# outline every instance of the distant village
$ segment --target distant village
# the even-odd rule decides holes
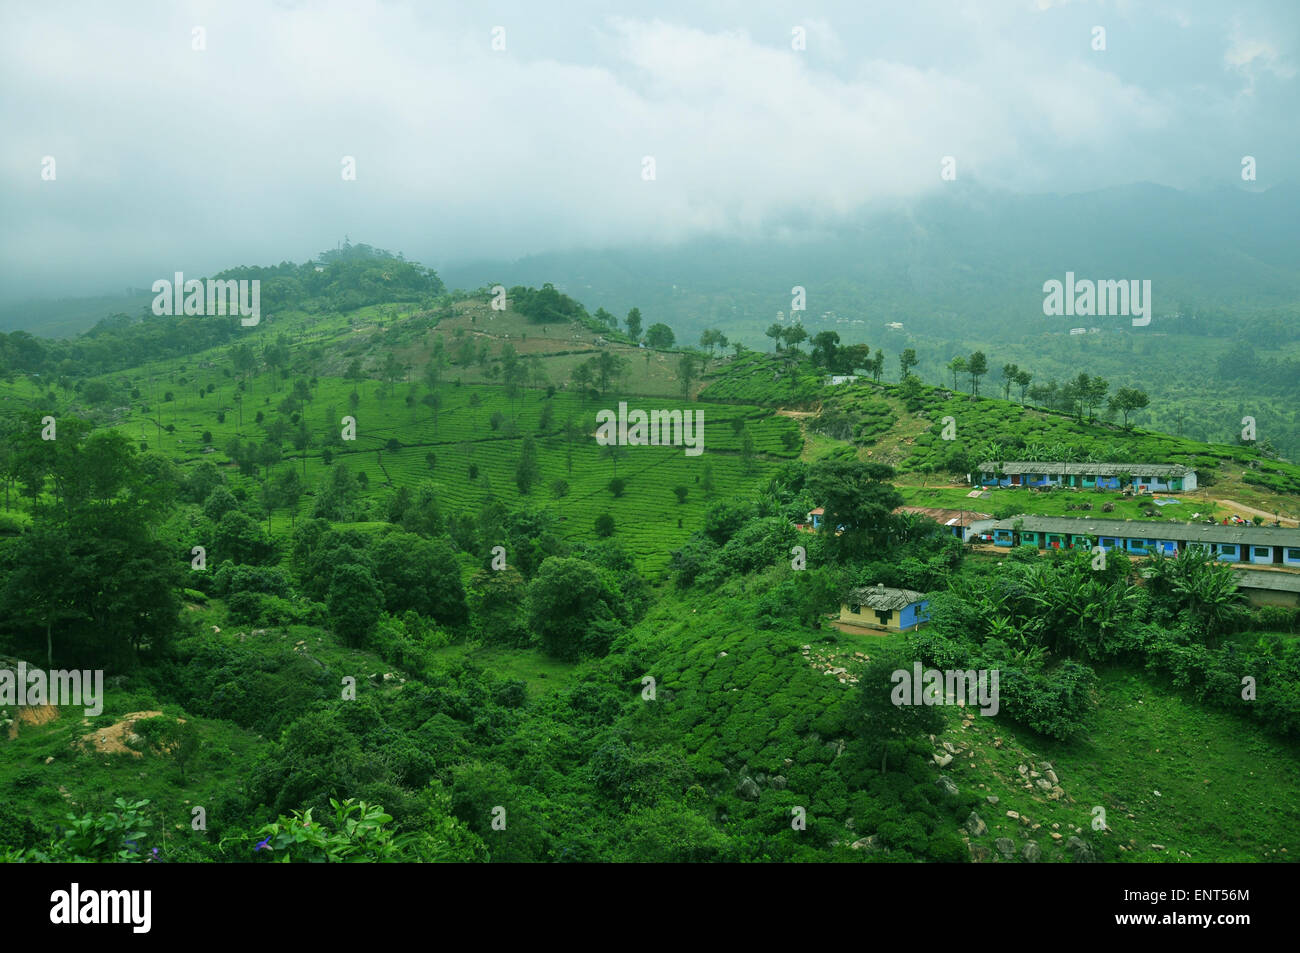
[[[1300,528],[1255,525],[1248,522],[1186,522],[1020,514],[1003,520],[976,510],[903,506],[894,511],[929,518],[954,537],[977,548],[1034,546],[1041,552],[1052,550],[1118,551],[1134,557],[1173,556],[1187,549],[1200,549],[1239,571],[1238,584],[1252,605],[1300,606]],[[1088,463],[1053,463],[1038,461],[983,461],[967,481],[978,489],[1018,488],[1114,491],[1135,495],[1187,493],[1198,488],[1196,470],[1173,464]],[[843,596],[837,627],[844,631],[893,632],[915,629],[929,620],[928,601],[922,592],[878,586],[853,588]],[[821,531],[826,513],[817,507],[798,528],[813,532]]]

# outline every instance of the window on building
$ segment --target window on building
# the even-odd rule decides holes
[[[1269,547],[1254,547],[1254,555],[1257,557],[1267,557],[1271,555],[1271,551]]]
[[[1286,553],[1286,558],[1290,560],[1300,560],[1300,548],[1287,548]]]

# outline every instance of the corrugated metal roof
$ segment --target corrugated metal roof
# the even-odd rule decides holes
[[[1118,476],[1126,473],[1136,477],[1181,477],[1194,471],[1189,467],[1173,464],[1075,463],[1058,463],[1039,461],[984,461],[978,465],[981,473],[1001,472],[1006,475],[1041,474]]]
[[[876,610],[900,610],[925,598],[922,593],[912,590],[888,588],[881,585],[876,586],[862,587],[851,589],[846,597],[846,603],[864,605]]]
[[[1300,547],[1300,529],[1293,528],[1193,523],[1023,515],[994,522],[992,528],[1006,530],[1016,529],[1016,523],[1023,531],[1101,536],[1252,545],[1277,545]]]
[[[1300,592],[1300,574],[1264,571],[1238,571],[1238,588],[1249,588],[1279,591]]]

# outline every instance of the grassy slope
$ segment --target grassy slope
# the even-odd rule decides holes
[[[1102,671],[1101,706],[1089,735],[1068,744],[1055,743],[1001,722],[978,719],[966,730],[955,716],[942,739],[970,745],[976,756],[956,776],[963,786],[1001,797],[998,807],[980,810],[992,830],[982,841],[1006,834],[1020,843],[1028,829],[1004,817],[1016,809],[1042,825],[1036,838],[1051,860],[1050,825],[1087,828],[1095,805],[1105,806],[1115,843],[1133,844],[1133,852],[1107,851],[1122,859],[1279,859],[1296,856],[1300,813],[1293,801],[1300,773],[1295,754],[1237,718],[1205,710],[1140,672]],[[866,650],[879,642],[869,637],[822,633],[736,631],[728,608],[668,598],[639,629],[660,647],[661,681],[680,690],[709,690],[725,718],[725,732],[701,725],[693,742],[698,768],[720,756],[739,757],[773,771],[786,750],[772,744],[783,728],[808,725],[852,688],[810,671],[796,649],[802,640],[823,651]],[[225,722],[199,721],[209,749],[188,785],[178,785],[174,768],[158,758],[100,757],[76,753],[69,743],[91,729],[69,716],[45,726],[26,728],[0,765],[0,791],[34,805],[44,825],[71,808],[101,807],[107,796],[149,797],[188,831],[188,801],[197,804],[237,779],[263,739]],[[413,421],[400,384],[392,397],[376,381],[362,382],[361,432],[370,443],[340,457],[366,469],[375,494],[385,478],[440,481],[448,502],[471,506],[487,494],[459,476],[471,450],[499,496],[516,496],[505,441],[484,433],[492,409],[510,410],[500,388],[485,384],[477,421],[468,412],[469,379],[459,388],[443,388],[447,397],[436,428],[426,407],[418,407]],[[619,461],[619,474],[631,473],[629,495],[617,502],[600,490],[613,468],[590,447],[575,459],[572,497],[547,504],[574,509],[575,536],[586,533],[596,500],[613,511],[620,526],[640,529],[629,537],[645,568],[655,568],[703,512],[703,502],[694,488],[685,507],[670,496],[671,486],[692,474],[680,450],[635,451],[658,462]],[[755,406],[728,408],[706,404],[707,447],[733,451],[697,458],[712,461],[721,499],[744,495],[777,463],[780,427],[799,425]],[[177,400],[164,406],[163,423],[176,423],[176,434],[163,436],[162,448],[190,464],[203,458],[192,440],[204,429],[217,430],[215,397],[201,399],[176,383]],[[457,646],[443,650],[449,661],[465,655],[528,681],[531,695],[568,682],[573,673],[527,650],[489,650]],[[1069,797],[1063,802],[1045,802],[1015,783],[1017,765],[1051,760]],[[740,474],[727,413],[748,416],[761,448],[773,454],[754,475]],[[887,392],[882,399],[895,405],[899,424],[877,444],[902,456],[928,428]],[[229,404],[230,380],[220,375],[221,354],[154,367],[159,381],[184,375],[223,382]],[[323,428],[324,407],[346,414],[351,383],[322,376],[320,393],[307,412]],[[101,721],[111,721],[128,711],[161,707],[169,714],[184,715],[141,694],[112,692]],[[406,444],[426,444],[438,453],[438,465],[427,474],[423,447],[383,454],[382,469],[376,451],[390,433]],[[339,318],[316,321],[309,333],[327,342],[359,333]],[[279,402],[265,373],[253,381],[253,395],[245,409],[244,433],[256,432],[251,409],[266,395]],[[521,434],[533,430],[541,397],[531,391],[517,405]],[[544,484],[563,472],[563,448],[543,449]],[[121,423],[156,446],[157,432],[137,410]],[[324,473],[317,448],[306,459],[309,483]],[[912,502],[948,499],[934,491],[910,489]],[[815,454],[841,442],[814,435],[808,443]],[[32,400],[32,389],[8,385],[10,397]],[[392,668],[364,656],[354,664],[369,670]],[[641,385],[631,375],[624,387],[654,389],[650,371]],[[344,358],[331,349],[325,362],[338,372]],[[759,652],[771,670],[742,663]],[[560,394],[555,401],[570,412],[576,398]],[[234,410],[228,410],[226,436],[233,434]],[[370,431],[367,416],[381,421]]]
[[[478,364],[448,366],[439,389],[443,403],[436,415],[418,400],[428,392],[419,381],[436,337],[453,353],[458,329],[488,343],[494,356],[509,342],[523,353],[541,356],[546,379],[563,385],[572,364],[598,352],[597,335],[576,325],[533,326],[511,312],[492,314],[482,302],[463,302],[432,331],[397,305],[372,306],[340,317],[286,313],[265,321],[267,336],[249,339],[256,345],[284,332],[291,339],[295,364],[287,380],[265,370],[249,377],[239,408],[229,354],[223,349],[151,364],[130,373],[104,376],[114,386],[126,378],[143,396],[101,418],[187,468],[207,459],[228,466],[230,482],[256,495],[266,471],[251,479],[235,473],[224,451],[232,437],[261,443],[295,377],[319,376],[312,400],[303,412],[313,440],[304,457],[286,441],[283,460],[272,471],[294,467],[311,489],[329,474],[321,454],[327,435],[338,432],[343,415],[356,416],[357,439],[335,447],[333,459],[367,475],[370,496],[379,502],[395,487],[433,483],[443,509],[474,511],[489,498],[555,512],[565,536],[577,540],[594,538],[594,519],[604,512],[615,517],[616,537],[636,558],[640,570],[654,575],[666,565],[670,551],[686,540],[713,501],[750,495],[782,461],[798,454],[784,447],[782,434],[797,430],[797,423],[756,405],[686,402],[675,371],[676,356],[619,346],[614,349],[628,358],[627,374],[597,402],[562,390],[549,400],[533,385],[512,401]],[[597,409],[616,409],[623,399],[633,408],[698,410],[705,419],[704,454],[688,457],[681,448],[631,447],[613,461],[594,442]],[[513,478],[523,438],[531,433],[537,441],[543,478],[525,500]],[[363,373],[376,374],[388,348],[418,383],[344,380],[341,376],[352,359],[361,361]],[[40,393],[25,382],[0,386],[0,397],[8,406],[41,409]],[[271,515],[272,532],[288,533],[291,516],[310,515],[314,499],[309,491],[293,515],[282,508]],[[732,424],[743,424],[752,434],[758,458],[748,471],[740,458],[741,438]],[[571,416],[586,436],[575,446],[570,467],[560,429]],[[73,395],[59,392],[56,413],[84,412]],[[615,474],[628,482],[623,496],[615,499],[607,486]],[[544,433],[538,430],[543,406],[552,404],[553,421]],[[569,483],[568,495],[557,499],[550,490],[558,479]],[[703,490],[705,465],[712,466],[713,493]],[[497,411],[508,419],[497,431],[488,424]],[[210,432],[215,453],[204,453],[203,433]],[[687,487],[687,502],[679,504],[674,487]],[[390,438],[402,443],[401,451],[384,450]],[[355,388],[361,399],[354,412],[349,397]],[[313,361],[307,352],[317,345],[324,355]],[[471,394],[483,403],[471,408]],[[478,479],[467,477],[472,463]]]

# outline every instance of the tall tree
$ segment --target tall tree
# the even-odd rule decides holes
[[[967,365],[966,358],[960,355],[952,358],[946,366],[953,376],[953,387],[955,391],[958,387],[958,376],[966,371]]]
[[[765,335],[773,339],[775,343],[775,351],[779,353],[782,349],[782,343],[784,336],[784,327],[782,324],[773,322],[765,331]]]
[[[1094,417],[1094,409],[1105,401],[1110,384],[1104,379],[1098,376],[1094,376],[1089,381],[1085,393],[1085,397],[1088,407],[1088,415],[1090,422]]]
[[[1129,429],[1129,415],[1137,411],[1143,409],[1149,405],[1149,398],[1145,392],[1135,388],[1123,387],[1118,390],[1115,395],[1111,397],[1109,404],[1111,411],[1121,413],[1123,420],[1123,426],[1125,430]]]
[[[887,544],[893,533],[896,521],[892,511],[902,504],[902,496],[890,482],[895,472],[888,465],[850,460],[833,460],[816,463],[808,471],[807,485],[814,497],[824,509],[823,526],[830,549],[842,558],[859,558]]]
[[[881,775],[885,774],[890,760],[899,765],[910,750],[919,758],[925,750],[925,739],[942,731],[945,722],[938,706],[922,704],[923,699],[908,698],[906,703],[899,703],[894,697],[900,685],[898,672],[905,675],[909,685],[913,676],[913,660],[908,653],[896,648],[871,653],[872,657],[860,675],[852,723],[864,754],[870,763],[879,763]]]
[[[580,404],[584,403],[588,392],[592,386],[594,377],[593,370],[590,362],[583,362],[576,366],[571,374],[571,378],[578,389],[580,397]]]
[[[671,328],[663,323],[655,323],[648,328],[645,336],[646,342],[650,347],[662,349],[671,348],[675,342],[675,335]]]
[[[693,357],[688,353],[683,353],[679,359],[678,370],[683,396],[689,396],[691,386],[694,381],[696,372],[696,366]]]
[[[833,330],[825,330],[814,335],[811,340],[812,348],[811,356],[814,364],[824,367],[832,371],[836,369],[840,339],[837,332]]]
[[[1023,406],[1025,401],[1026,391],[1030,384],[1033,378],[1033,374],[1025,370],[1021,370],[1017,373],[1015,382],[1020,391],[1020,401]]]
[[[618,376],[626,365],[626,361],[622,358],[608,350],[603,350],[596,359],[596,371],[599,377],[602,394],[607,392],[610,382]]]
[[[531,435],[526,435],[522,441],[521,452],[515,475],[517,485],[521,493],[525,495],[529,494],[532,488],[541,478],[541,471],[536,443]]]
[[[1011,363],[1005,363],[1002,368],[1002,383],[1004,400],[1009,400],[1010,390],[1017,380],[1019,375],[1019,370],[1018,365]]]
[[[975,351],[969,357],[967,363],[967,371],[970,376],[972,388],[972,398],[979,396],[979,381],[988,371],[988,365],[986,355],[981,351]]]
[[[879,382],[883,374],[885,361],[883,350],[877,349],[870,367],[870,372],[874,381]]]
[[[642,317],[638,308],[633,307],[629,312],[626,318],[626,324],[629,335],[634,342],[639,341],[642,333]]]
[[[915,349],[911,348],[906,348],[899,354],[900,368],[900,382],[907,379],[911,374],[911,368],[918,364],[918,360]]]

